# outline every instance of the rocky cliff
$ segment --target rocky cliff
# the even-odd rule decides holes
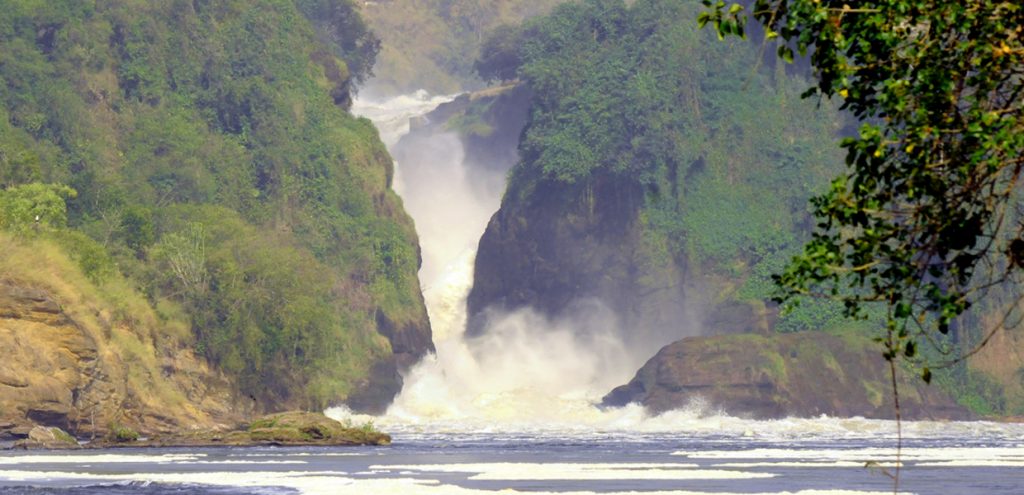
[[[891,403],[880,350],[865,337],[879,328],[878,317],[856,322],[844,321],[842,307],[830,300],[804,300],[794,311],[779,313],[772,302],[772,278],[804,244],[812,224],[806,204],[841,169],[836,137],[851,123],[827,104],[817,107],[799,97],[807,82],[777,66],[773,72],[752,73],[758,54],[712,41],[681,27],[693,25],[697,7],[659,0],[565,6],[521,28],[517,48],[504,48],[519,67],[508,67],[533,94],[519,147],[520,160],[510,172],[507,191],[480,242],[468,306],[470,335],[482,335],[495,315],[529,306],[548,316],[572,316],[599,304],[611,309],[622,340],[646,358],[658,351],[632,382],[607,396],[608,405],[637,401],[656,411],[682,406],[699,395],[724,410],[764,417],[825,414],[889,417]],[[1020,405],[1020,335],[1008,332],[997,348],[972,360],[968,368],[938,373],[932,388],[905,378],[905,411],[912,417],[963,418],[970,410],[998,416]],[[840,337],[827,332],[841,328],[854,332]]]
[[[664,347],[640,369],[629,383],[615,389],[604,398],[604,405],[619,406],[636,401],[655,413],[684,407],[699,400],[708,408],[756,418],[809,417],[824,415],[843,417],[893,418],[894,411],[889,368],[873,341],[859,333],[804,332],[764,336],[752,334],[687,338]],[[906,419],[969,419],[973,415],[939,388],[926,385],[913,374],[900,369],[899,374],[901,413]]]
[[[145,435],[234,424],[254,411],[252,400],[238,393],[235,384],[209,367],[176,337],[176,322],[163,320],[145,306],[137,306],[132,298],[117,301],[91,291],[97,290],[78,274],[68,259],[44,244],[19,245],[0,237],[7,259],[0,263],[0,355],[5,356],[0,363],[0,441],[26,437],[34,425],[59,427],[81,438],[104,437],[114,428],[129,428]],[[11,267],[12,263],[29,263],[21,268]],[[25,271],[30,265],[39,272]]]

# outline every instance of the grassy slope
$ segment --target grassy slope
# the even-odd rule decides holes
[[[101,418],[127,422],[137,426],[148,415],[171,419],[180,425],[213,425],[212,421],[230,420],[230,391],[225,380],[211,371],[192,351],[194,341],[186,317],[179,306],[168,302],[156,310],[123,276],[112,275],[100,284],[90,280],[60,244],[70,239],[59,241],[51,238],[21,239],[0,232],[0,281],[13,286],[42,290],[59,304],[62,312],[97,346],[100,374],[92,379],[110,382],[116,388],[122,386],[119,397],[107,397],[108,402],[98,405]],[[36,342],[39,354],[61,354],[58,342]],[[186,394],[197,387],[207,391],[202,400],[190,399]],[[126,399],[131,401],[133,412],[126,415],[120,412]],[[86,402],[92,399],[86,395],[96,387],[91,383],[81,391]],[[167,375],[165,368],[184,368],[184,374]],[[102,421],[96,427],[103,428],[109,426]],[[18,321],[7,321],[11,325],[17,325]],[[21,338],[31,340],[31,334]]]

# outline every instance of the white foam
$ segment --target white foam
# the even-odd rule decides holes
[[[940,461],[921,462],[915,463],[915,467],[1011,467],[1024,468],[1024,459],[1020,460],[995,460],[973,459],[971,460],[962,460]],[[1020,481],[1024,484],[1024,478]]]
[[[215,460],[213,461],[196,461],[188,462],[188,464],[221,465],[231,465],[235,464],[242,465],[300,465],[309,464],[305,461],[293,460],[273,460],[269,461],[247,460]]]
[[[715,463],[712,467],[721,468],[759,468],[763,467],[772,468],[777,468],[781,467],[790,468],[840,468],[853,467],[860,468],[867,467],[867,462],[851,461],[833,461],[829,462],[819,461],[799,462],[789,461],[769,462],[741,462]],[[891,468],[895,467],[895,463],[888,463],[886,464],[872,464],[875,466],[883,468]]]
[[[369,493],[400,493],[404,495],[485,495],[521,493],[531,495],[596,495],[591,491],[551,492],[531,491],[523,492],[511,489],[489,490],[468,488],[440,483],[436,480],[426,480],[406,478],[384,479],[352,479],[333,472],[266,472],[166,473],[140,473],[124,475],[0,470],[0,479],[25,482],[64,480],[89,483],[134,481],[141,482],[177,484],[202,484],[212,486],[251,487],[279,487],[295,489],[306,495],[363,495]],[[796,491],[746,493],[742,495],[883,495],[891,492],[860,491],[854,490],[802,490]],[[705,492],[677,490],[673,491],[643,491],[644,495],[741,495],[730,492]],[[607,495],[630,495],[638,492],[601,492]]]
[[[711,479],[750,479],[775,477],[770,473],[754,473],[738,471],[697,469],[697,464],[666,463],[654,464],[646,463],[470,463],[466,464],[433,464],[388,466],[384,465],[370,466],[373,470],[397,470],[417,472],[474,473],[469,480],[500,480],[504,481],[543,480],[686,480]]]
[[[108,463],[112,464],[129,463],[145,463],[162,464],[195,461],[204,458],[207,454],[173,454],[151,455],[140,454],[136,455],[103,454],[85,455],[34,455],[0,456],[0,465],[39,464],[85,464]]]
[[[882,467],[895,465],[897,457],[905,463],[910,461],[916,466],[976,467],[991,466],[1024,467],[1024,449],[1000,447],[938,447],[934,448],[905,448],[898,452],[896,448],[820,449],[760,449],[738,450],[684,451],[673,452],[672,455],[684,457],[688,459],[742,460],[749,459],[777,459],[783,461],[750,463],[732,463],[716,464],[717,467],[752,467],[756,464],[784,467],[787,460],[800,460],[792,463],[795,467],[819,464],[827,467],[829,464],[864,465],[868,463],[880,463]]]

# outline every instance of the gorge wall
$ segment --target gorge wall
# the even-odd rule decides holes
[[[129,0],[125,2],[7,2],[0,16],[0,230],[19,242],[41,242],[72,260],[95,292],[120,294],[138,304],[127,308],[110,301],[96,303],[96,311],[118,315],[112,322],[152,315],[161,323],[146,327],[147,341],[156,346],[167,332],[192,356],[178,363],[183,374],[219,376],[244,404],[244,414],[297,408],[316,409],[343,402],[363,411],[382,411],[402,386],[400,372],[434,349],[417,275],[419,254],[414,226],[391,189],[393,163],[371,122],[348,114],[354,82],[366,76],[375,51],[362,49],[372,43],[353,3],[346,0],[155,2]],[[35,310],[8,309],[20,317],[3,320],[10,346],[33,324],[68,342],[71,350],[37,341],[40,371],[66,364],[60,384],[38,385],[60,396],[60,407],[79,415],[66,391],[91,382],[90,360],[113,382],[101,396],[87,398],[127,410],[142,410],[126,397],[145,394],[118,381],[135,373],[127,356],[93,359],[105,346],[72,336],[81,320],[71,313],[38,323]],[[44,259],[6,267],[0,279],[66,307],[54,290],[66,276],[58,273],[35,284],[24,283],[26,272],[49,273]],[[144,410],[124,420],[147,428],[164,395],[156,395]],[[165,406],[203,410],[199,396],[188,395]],[[185,414],[176,424],[203,419],[199,412]],[[10,412],[36,408],[7,401]],[[13,266],[28,270],[16,278]],[[160,366],[145,370],[160,376]]]
[[[838,302],[807,300],[783,314],[774,306],[772,277],[808,239],[812,223],[806,201],[842,169],[837,139],[852,123],[825,100],[819,106],[798,96],[808,84],[800,73],[776,66],[758,72],[758,53],[746,46],[715,42],[710,34],[692,30],[699,7],[655,0],[631,2],[595,1],[556,8],[551,15],[521,25],[513,52],[492,59],[516,61],[517,66],[492,68],[496,74],[512,72],[531,93],[529,114],[518,147],[520,160],[510,172],[507,191],[480,242],[468,304],[468,337],[485,337],[505,315],[527,308],[554,319],[610,312],[617,335],[641,363],[658,350],[632,381],[606,397],[605,405],[639,402],[658,413],[702,399],[728,412],[762,417],[832,415],[893,416],[887,373],[872,339],[881,329],[878,314],[859,321],[845,320]],[[978,384],[988,379],[960,369],[930,388],[909,378],[901,382],[908,395],[905,412],[917,418],[967,418],[978,403],[1008,403],[994,392],[982,399],[970,389],[1003,390],[1013,396],[1019,385],[1009,378],[986,388]],[[994,367],[1008,377],[1016,367]]]

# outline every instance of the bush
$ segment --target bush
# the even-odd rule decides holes
[[[107,440],[117,443],[125,443],[137,441],[139,438],[139,433],[136,431],[126,426],[119,423],[115,423],[110,425],[108,429]]]

